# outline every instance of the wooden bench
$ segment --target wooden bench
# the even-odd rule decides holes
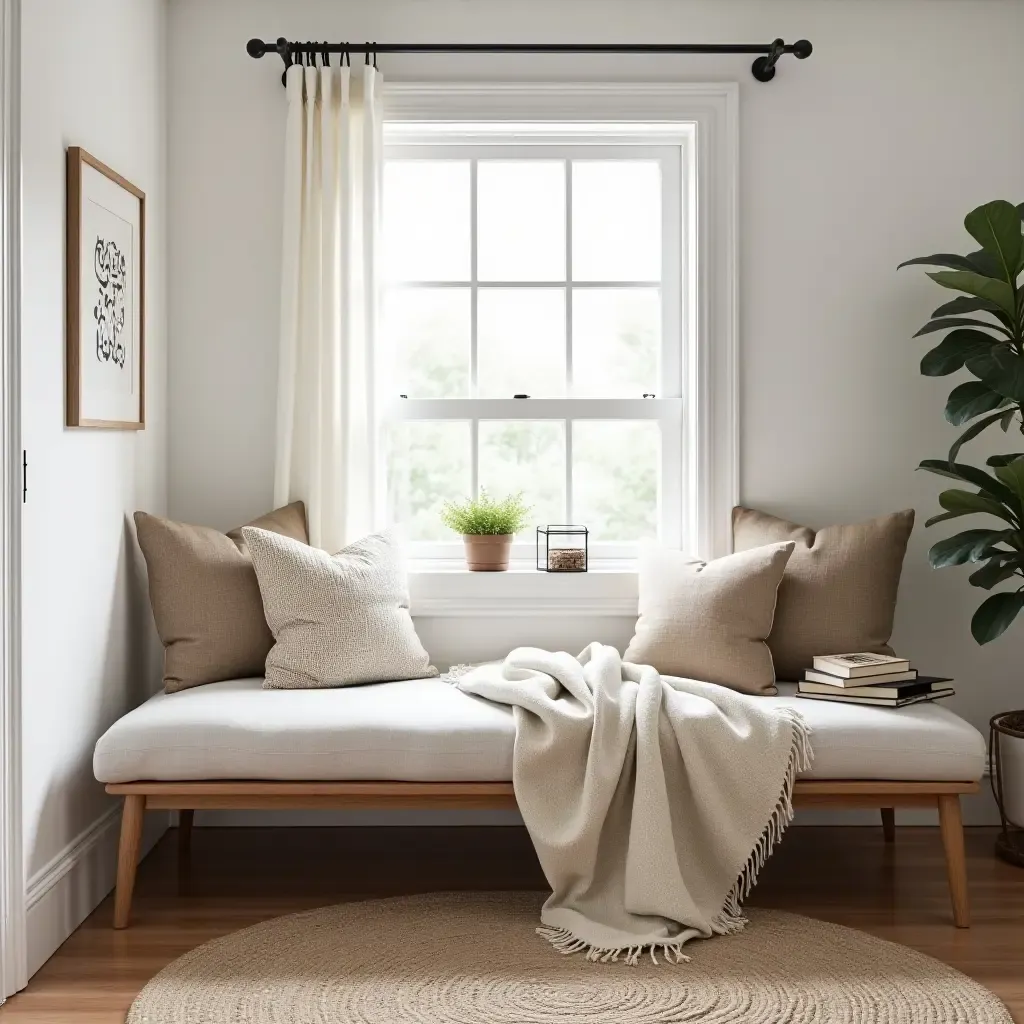
[[[108,784],[105,791],[124,798],[118,860],[113,927],[126,928],[129,920],[145,812],[149,810],[180,810],[180,841],[187,850],[195,810],[344,809],[412,809],[446,810],[516,809],[516,802],[511,782],[311,782],[221,781],[181,782],[140,781]],[[960,795],[978,792],[978,782],[929,782],[833,780],[802,780],[795,783],[794,802],[798,807],[880,808],[885,842],[895,841],[894,808],[937,808],[955,926],[966,929],[970,923]]]

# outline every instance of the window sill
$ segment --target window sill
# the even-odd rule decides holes
[[[421,561],[409,563],[411,612],[414,617],[520,617],[556,615],[567,616],[614,616],[635,617],[637,613],[637,576],[635,563],[625,561],[593,564],[586,573],[541,573],[530,563],[513,563],[506,572],[471,572],[460,561]]]

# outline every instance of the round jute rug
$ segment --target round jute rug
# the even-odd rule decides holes
[[[535,933],[542,896],[536,892],[432,895],[344,904],[271,920],[202,945],[170,964],[146,986],[129,1011],[128,1024],[475,1024],[670,1024],[676,1022],[767,1024],[1012,1024],[1009,1014],[994,995],[964,975],[925,955],[854,930],[783,912],[750,910],[750,923],[742,934],[689,943],[690,963],[653,965],[648,955],[635,967],[562,955]]]

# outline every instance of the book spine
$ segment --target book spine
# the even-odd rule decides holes
[[[814,658],[812,662],[812,669],[846,679],[859,678],[910,670],[909,662],[904,660],[885,663],[880,663],[868,666],[856,665],[851,666],[825,658]]]
[[[841,688],[812,681],[798,683],[798,692],[805,692],[823,694],[827,695],[833,691],[855,697],[870,697],[900,699],[930,693],[933,688],[930,682],[918,683],[912,682],[908,685],[892,684],[865,685]]]
[[[891,699],[884,698],[862,697],[837,692],[835,695],[827,694],[797,693],[797,697],[834,702],[898,708],[920,703],[928,702],[954,695],[955,691],[951,689],[947,689],[911,697]]]

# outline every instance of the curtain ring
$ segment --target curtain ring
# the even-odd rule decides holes
[[[364,61],[365,65],[368,66],[370,65],[370,43],[368,40],[365,44]]]
[[[324,68],[330,68],[330,56],[328,48],[329,44],[325,41],[322,48],[321,55]]]
[[[345,42],[343,45],[343,49],[340,61],[340,66],[351,66],[351,61],[349,47],[349,43]]]
[[[373,45],[372,56],[372,65],[375,70],[379,70],[377,64],[377,44],[375,40],[372,45]]]

